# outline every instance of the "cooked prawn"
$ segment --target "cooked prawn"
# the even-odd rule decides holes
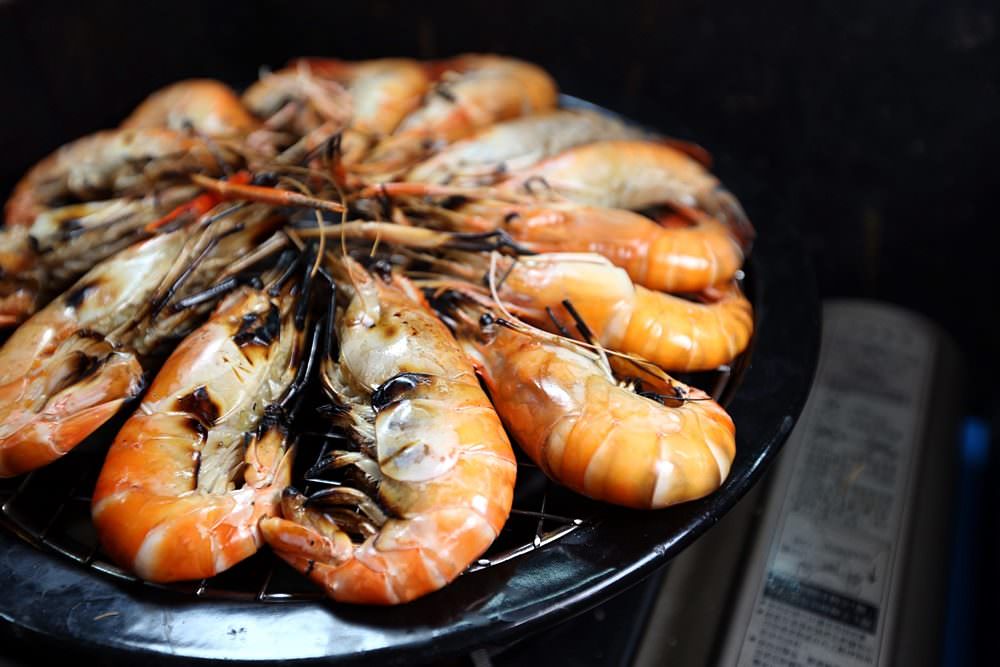
[[[418,106],[430,83],[424,68],[415,60],[399,58],[388,58],[354,62],[325,58],[307,58],[293,63],[292,67],[303,62],[316,77],[340,82],[351,95],[353,106],[351,128],[356,132],[377,137],[392,133],[404,117]]]
[[[425,157],[430,151],[468,136],[477,130],[497,122],[554,108],[557,101],[557,89],[551,77],[538,66],[516,59],[492,55],[468,54],[434,64],[431,68],[436,83],[422,105],[404,118],[393,135],[376,145],[366,162],[369,172],[378,173],[404,169]]]
[[[509,515],[516,469],[510,444],[494,409],[481,389],[471,366],[449,333],[405,283],[389,284],[365,274],[358,266],[348,262],[337,284],[351,292],[350,301],[335,317],[339,356],[325,359],[321,378],[336,407],[332,411],[352,432],[359,451],[334,451],[321,468],[360,471],[361,489],[338,485],[313,497],[307,506],[305,497],[289,488],[282,501],[283,519],[265,518],[260,523],[265,538],[278,555],[323,587],[328,595],[339,601],[375,604],[397,604],[425,595],[449,583],[492,543]]]
[[[341,146],[343,160],[349,164],[359,160],[372,141],[393,131],[403,117],[419,104],[429,82],[423,67],[416,61],[405,59],[385,59],[351,62],[334,59],[308,58],[294,61],[283,69],[265,76],[247,90],[242,99],[260,117],[268,119],[269,130],[289,130],[294,137],[305,137],[322,129],[324,135],[343,130]]]
[[[229,214],[206,228],[191,225],[136,243],[97,265],[69,289],[18,327],[0,349],[0,477],[12,476],[40,467],[64,455],[115,413],[122,404],[137,395],[143,385],[141,360],[158,351],[164,342],[185,335],[214,301],[208,298],[187,309],[176,307],[182,298],[203,291],[225,275],[234,258],[257,246],[260,234],[273,228],[277,221],[266,209]]]
[[[149,195],[140,199],[124,198],[70,205],[42,211],[30,225],[13,225],[0,230],[0,289],[7,295],[0,298],[0,328],[12,326],[24,320],[54,295],[60,293],[95,264],[141,238],[145,227],[195,195],[195,187],[175,186],[155,195]]]
[[[539,189],[534,184],[542,182],[553,192],[582,204],[614,208],[639,209],[658,204],[676,204],[686,207],[700,207],[709,214],[727,223],[740,240],[747,244],[754,236],[753,228],[738,200],[710,173],[697,161],[684,152],[662,142],[627,140],[612,140],[595,142],[569,149],[517,174],[501,186],[508,190]]]
[[[497,257],[493,267],[486,267],[500,297],[525,321],[555,333],[573,329],[571,321],[557,318],[555,314],[566,303],[574,309],[598,344],[608,349],[646,359],[667,370],[680,371],[712,370],[730,362],[747,348],[753,329],[752,306],[734,282],[710,290],[701,303],[634,285],[626,272],[599,255],[554,253],[516,258]],[[481,258],[464,253],[455,261],[449,262],[452,271],[471,279],[481,279],[485,274]]]
[[[138,409],[117,434],[105,461],[93,495],[92,515],[102,546],[115,561],[148,581],[164,582],[213,576],[255,553],[263,542],[257,525],[261,517],[277,515],[281,492],[290,483],[292,452],[286,445],[286,433],[278,412],[291,396],[303,356],[305,331],[294,323],[297,290],[287,287],[280,291],[245,287],[226,296],[207,323],[184,339],[157,374]]]
[[[429,159],[415,166],[405,180],[419,182],[477,185],[491,184],[510,174],[527,168],[546,158],[575,146],[601,140],[636,138],[643,137],[644,133],[604,114],[592,111],[560,109],[526,116],[498,123],[480,130],[470,137],[452,144]]]
[[[171,84],[153,93],[138,106],[121,125],[121,129],[167,128],[178,131],[193,130],[196,134],[216,138],[237,138],[245,136],[257,128],[259,123],[243,105],[233,90],[221,82],[210,79],[190,79]]]
[[[642,215],[622,209],[608,209],[561,202],[530,204],[478,199],[464,204],[456,211],[412,201],[404,205],[421,214],[422,221],[437,223],[456,231],[475,232],[504,231],[522,247],[535,252],[596,252],[626,270],[635,283],[653,289],[671,292],[698,292],[733,279],[744,259],[742,249],[726,225],[697,210],[686,210],[677,219],[682,226],[663,226]],[[469,194],[468,190],[413,183],[391,183],[360,190],[358,197],[429,194]]]
[[[724,410],[701,391],[664,376],[652,385],[653,392],[641,394],[618,383],[593,353],[567,340],[541,336],[484,311],[475,324],[469,320],[459,331],[460,342],[475,361],[490,390],[493,403],[515,441],[551,479],[595,500],[641,509],[655,509],[703,497],[718,488],[727,476],[735,453],[734,424]]]
[[[112,130],[97,132],[67,144],[38,163],[20,180],[5,207],[6,225],[30,225],[40,213],[54,206],[70,203],[149,193],[151,184],[157,191],[186,181],[190,173],[220,174],[227,168],[239,163],[240,157],[220,147],[211,147],[204,140],[167,129],[139,129],[135,130]]]

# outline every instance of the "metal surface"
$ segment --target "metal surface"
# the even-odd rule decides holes
[[[0,613],[6,633],[45,647],[69,646],[105,657],[142,654],[145,661],[162,662],[197,659],[223,659],[240,661],[313,660],[411,662],[415,653],[425,660],[509,641],[514,635],[543,627],[595,605],[655,570],[716,522],[752,485],[787,436],[803,404],[812,377],[819,334],[817,300],[810,273],[796,239],[788,230],[758,221],[760,237],[747,266],[747,291],[755,307],[756,331],[751,350],[728,372],[693,378],[695,385],[716,390],[737,424],[737,453],[731,474],[721,489],[707,498],[657,512],[637,512],[600,505],[547,483],[537,470],[521,465],[514,512],[500,539],[480,563],[445,589],[409,604],[389,609],[358,608],[320,600],[310,584],[266,552],[213,579],[179,586],[159,586],[142,583],[103,559],[89,524],[89,494],[104,450],[117,424],[112,424],[57,464],[18,480],[1,505],[9,531],[0,531]]]

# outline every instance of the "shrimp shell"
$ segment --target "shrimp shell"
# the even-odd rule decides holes
[[[193,131],[199,135],[217,138],[236,138],[245,136],[257,128],[259,123],[243,105],[233,90],[221,82],[210,79],[188,79],[171,84],[153,93],[138,106],[121,125],[121,129],[141,129],[162,127],[181,132]]]
[[[434,148],[467,137],[477,130],[499,121],[554,108],[557,101],[557,90],[554,82],[545,71],[535,65],[516,59],[492,55],[467,54],[431,66],[437,83],[425,99],[423,105],[404,117],[393,135],[376,145],[366,162],[370,162],[369,168],[395,170],[407,168],[427,155]]]
[[[495,407],[515,440],[551,479],[593,499],[639,509],[655,509],[703,497],[719,487],[728,474],[735,452],[735,428],[725,411],[701,391],[670,380],[669,399],[664,405],[628,390],[611,380],[592,355],[568,341],[555,342],[498,321],[487,325],[481,334],[462,337],[462,343],[478,366],[490,390]]]
[[[642,132],[600,113],[582,110],[554,110],[498,123],[478,131],[475,135],[451,145],[415,167],[407,176],[408,181],[435,183],[467,183],[479,185],[492,183],[509,173],[518,171],[569,148],[594,141],[643,136]]]
[[[558,311],[563,301],[569,301],[601,345],[609,349],[642,357],[667,370],[684,371],[712,370],[731,361],[747,347],[753,330],[752,306],[733,282],[712,290],[712,301],[700,303],[634,285],[625,272],[598,255],[574,254],[544,254],[519,259],[508,271],[502,267],[497,270],[504,278],[500,295],[523,308],[523,316],[537,326],[560,333],[546,310]]]
[[[551,191],[581,204],[611,208],[641,209],[658,204],[675,204],[684,207],[698,207],[727,224],[742,242],[749,243],[754,237],[753,227],[737,199],[710,173],[697,161],[684,152],[662,142],[627,140],[612,140],[595,142],[572,148],[519,173],[500,187],[514,193],[537,181],[543,181]]]
[[[261,424],[266,408],[277,403],[295,379],[304,336],[294,325],[292,296],[270,297],[262,290],[244,288],[226,297],[208,322],[186,338],[166,361],[134,415],[126,422],[110,448],[94,492],[92,514],[103,548],[118,562],[147,580],[161,582],[211,577],[255,553],[263,542],[257,526],[261,517],[277,514],[281,490],[291,482],[291,455],[286,451],[284,431],[274,422]],[[233,484],[242,476],[244,483],[237,489]]]

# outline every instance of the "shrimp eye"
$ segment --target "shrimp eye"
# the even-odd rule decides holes
[[[383,280],[387,282],[391,280],[393,268],[392,263],[383,258],[380,258],[371,264],[370,268],[375,273]]]
[[[494,324],[495,320],[492,314],[488,312],[484,312],[479,319],[479,323],[482,328],[488,327]]]
[[[404,372],[396,375],[385,382],[372,393],[371,402],[373,408],[376,412],[401,399],[404,394],[419,385],[429,383],[430,375],[419,373],[408,373]]]
[[[252,182],[252,185],[271,187],[277,186],[278,180],[278,175],[272,172],[259,172],[254,175]]]

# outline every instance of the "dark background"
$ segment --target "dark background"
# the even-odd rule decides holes
[[[330,55],[349,59],[396,55],[430,58],[477,50],[513,54],[539,63],[553,74],[564,91],[611,108],[674,135],[701,143],[715,155],[717,172],[742,201],[763,234],[773,221],[799,229],[824,296],[864,296],[902,304],[935,320],[956,338],[969,364],[968,412],[991,418],[997,412],[996,285],[1000,134],[1000,8],[987,0],[846,2],[841,0],[671,1],[432,3],[293,2],[21,3],[0,0],[0,75],[4,121],[0,137],[0,197],[31,164],[57,146],[84,133],[117,124],[148,92],[179,78],[208,75],[242,85],[254,79],[260,65],[276,67],[297,55]],[[989,491],[988,525],[995,526],[996,492]],[[986,571],[983,590],[995,590],[995,578]],[[997,562],[992,548],[984,562]]]

